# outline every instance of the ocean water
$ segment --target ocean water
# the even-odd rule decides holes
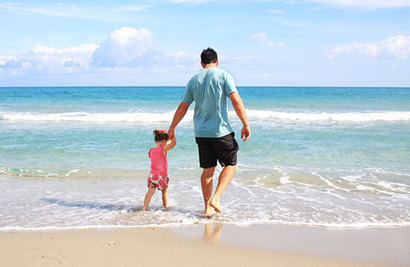
[[[161,209],[160,193],[155,194],[148,212],[141,212],[150,164],[147,152],[154,144],[152,132],[155,128],[168,128],[175,110],[184,91],[184,87],[16,87],[0,89],[0,229],[31,229],[77,227],[116,227],[194,224],[212,220],[233,224],[276,223],[313,225],[329,227],[392,227],[410,225],[410,88],[282,87],[238,87],[239,91],[245,103],[252,130],[252,137],[247,143],[239,141],[238,167],[235,178],[223,195],[222,204],[225,212],[210,219],[201,218],[203,206],[197,150],[193,133],[192,106],[177,129],[177,147],[168,154],[170,182],[170,201],[173,207],[167,210]],[[241,125],[231,106],[229,115],[238,140],[240,133]],[[221,168],[217,167],[214,186]]]

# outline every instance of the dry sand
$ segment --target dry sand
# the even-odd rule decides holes
[[[288,249],[289,243],[283,243],[283,250],[272,247],[256,246],[251,244],[275,243],[280,248],[280,236],[274,239],[269,235],[262,234],[267,229],[262,226],[250,227],[240,227],[216,225],[209,224],[196,226],[167,228],[163,227],[112,229],[47,230],[25,231],[0,231],[0,266],[376,266],[378,261],[372,262],[355,261],[314,255]],[[276,231],[284,232],[284,230],[276,227]],[[326,243],[316,245],[324,247]],[[276,226],[268,226],[272,230]],[[225,232],[225,236],[220,233]]]

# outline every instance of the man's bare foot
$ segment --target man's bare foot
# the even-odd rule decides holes
[[[144,207],[143,206],[142,211],[147,211],[148,207]]]
[[[212,206],[213,207],[215,211],[220,213],[223,212],[222,208],[221,208],[219,199],[218,199],[214,197],[213,197],[210,202],[210,206]]]
[[[215,213],[214,209],[211,207],[207,208],[205,208],[204,212],[204,216],[208,218],[212,217]]]
[[[208,219],[213,217],[215,214],[215,212],[211,213],[204,213],[203,217]]]

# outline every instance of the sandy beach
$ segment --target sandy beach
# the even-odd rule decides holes
[[[237,226],[211,223],[201,225],[182,227],[162,227],[89,229],[16,231],[0,231],[0,262],[2,266],[167,266],[359,266],[406,265],[410,263],[409,254],[408,228],[388,229],[353,230],[323,229],[319,228],[272,225]]]
[[[0,117],[0,267],[66,266],[71,267],[112,267],[169,266],[186,267],[379,266],[410,266],[410,0],[290,0],[218,1],[214,0],[42,1],[0,1]]]

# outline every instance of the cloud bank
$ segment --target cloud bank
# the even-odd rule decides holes
[[[371,43],[366,43],[354,42],[350,44],[342,45],[334,47],[329,54],[329,58],[334,58],[335,56],[344,54],[349,55],[360,55],[369,57],[374,58],[395,58],[406,59],[410,53],[410,36],[398,35],[396,36],[391,36],[386,39],[379,42]]]
[[[0,71],[23,69],[41,71],[47,73],[63,73],[75,71],[94,69],[125,68],[136,68],[140,67],[149,68],[156,67],[161,65],[172,64],[180,67],[194,63],[198,63],[197,55],[193,55],[185,52],[179,51],[172,53],[165,54],[158,49],[155,39],[150,31],[146,29],[137,29],[130,27],[123,27],[114,31],[110,34],[109,38],[97,44],[86,44],[75,47],[71,47],[59,49],[54,47],[37,45],[28,53],[17,55],[4,55],[0,56]]]
[[[188,74],[194,69],[199,67],[199,55],[181,51],[164,53],[158,48],[158,44],[151,32],[145,28],[137,29],[130,27],[123,27],[112,32],[108,38],[98,43],[93,43],[64,48],[37,45],[29,52],[16,55],[0,55],[0,79],[11,80],[20,82],[26,79],[48,82],[48,79],[69,79],[63,77],[83,77],[86,83],[103,83],[103,80],[116,84],[136,82],[142,84],[146,82],[151,83],[159,81],[172,81],[180,78],[187,79]]]
[[[151,32],[144,28],[138,29],[130,27],[123,27],[114,31],[104,40],[98,43],[90,43],[77,46],[59,48],[50,46],[38,45],[26,53],[0,55],[0,86],[38,86],[85,85],[115,86],[142,85],[178,85],[185,84],[196,70],[200,69],[198,51],[194,52],[179,51],[169,52],[162,51],[159,43]],[[236,80],[241,83],[256,85],[263,84],[269,84],[280,82],[294,85],[303,84],[311,80],[315,73],[308,61],[301,64],[295,64],[272,56],[240,54],[233,52],[225,54],[220,50],[221,67],[236,75]],[[354,42],[337,46],[331,49],[328,54],[329,58],[341,57],[345,55],[362,56],[373,58],[396,58],[401,59],[395,64],[405,64],[410,52],[410,36],[397,35],[378,42]],[[256,42],[269,47],[283,46],[284,44],[271,41],[267,33],[261,32],[246,37],[248,41]],[[295,73],[304,73],[311,70],[311,74],[297,80]],[[385,70],[385,64],[381,63],[379,69]],[[329,68],[335,67],[328,60]]]
[[[0,56],[0,71],[5,72],[9,71],[13,74],[32,72],[33,73],[69,73],[80,69],[84,70],[89,68],[92,53],[99,47],[95,44],[85,44],[80,46],[60,49],[52,47],[37,45],[28,53],[17,55],[6,55]]]

